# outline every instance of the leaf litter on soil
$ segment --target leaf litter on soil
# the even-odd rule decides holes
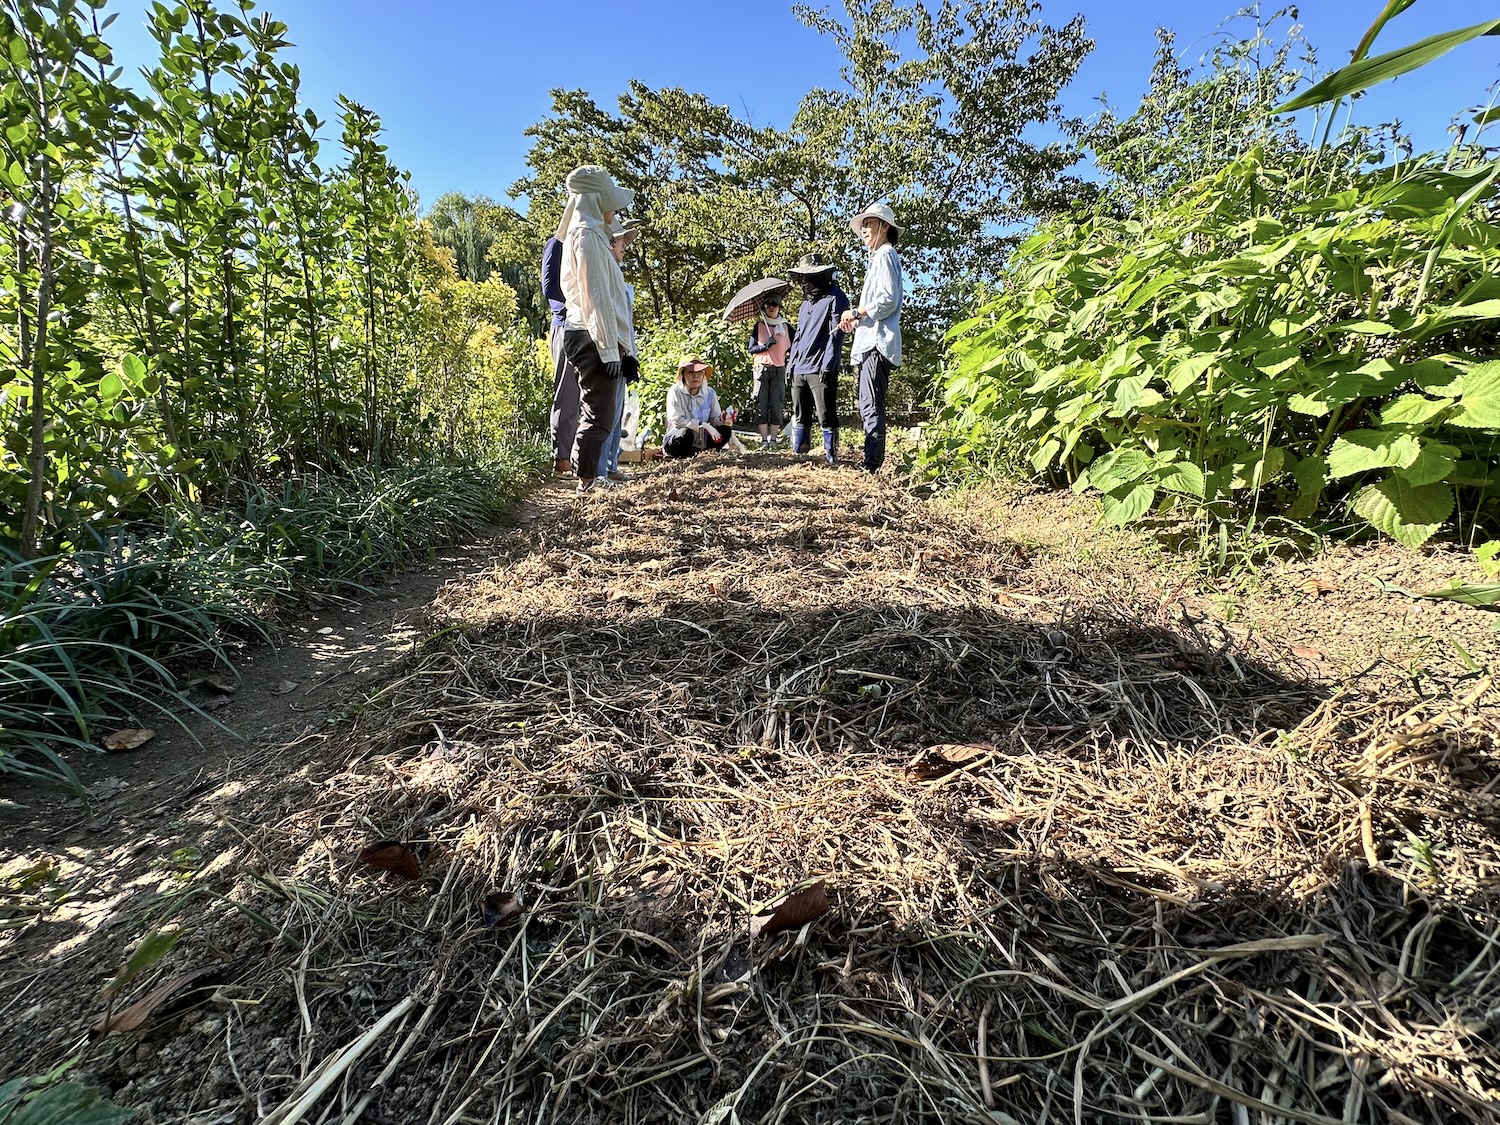
[[[265,951],[255,1000],[235,1016],[304,1061],[301,1080],[240,1056],[237,1069],[275,1118],[357,1116],[376,1101],[380,1120],[725,1121],[1000,1121],[1237,1120],[1252,1112],[1301,1121],[1487,1120],[1500,1087],[1496,713],[1486,681],[1417,701],[1352,681],[1331,691],[1311,680],[1283,640],[1234,637],[1139,594],[1112,595],[876,478],[767,457],[671,465],[626,488],[564,504],[517,532],[485,581],[446,590],[431,637],[361,705],[353,728],[330,740],[329,771],[247,837],[246,865],[266,874],[243,893],[290,941]],[[376,829],[390,841],[423,840],[421,881],[396,882],[342,859],[366,848]]]

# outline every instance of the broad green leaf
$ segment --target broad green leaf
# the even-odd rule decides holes
[[[102,1100],[97,1089],[68,1082],[49,1086],[21,1105],[19,1111],[5,1118],[6,1125],[119,1125],[135,1116],[136,1110],[119,1107]]]
[[[1116,526],[1122,526],[1139,518],[1150,511],[1157,491],[1153,485],[1143,483],[1131,488],[1121,496],[1106,495],[1101,498],[1104,520]]]
[[[1414,486],[1395,476],[1374,485],[1367,486],[1355,496],[1353,510],[1379,530],[1410,548],[1420,546],[1442,527],[1454,510],[1453,490],[1446,484]]]
[[[1475,558],[1484,574],[1488,577],[1495,577],[1500,574],[1500,539],[1488,541],[1475,549]]]
[[[1419,455],[1420,446],[1416,438],[1406,434],[1373,430],[1354,430],[1340,437],[1334,444],[1328,455],[1329,477],[1336,479],[1377,468],[1405,467],[1413,464]]]
[[[1419,593],[1414,596],[1422,598],[1451,600],[1467,605],[1483,608],[1500,605],[1500,583],[1490,584],[1467,584],[1455,581],[1447,586]]]
[[[1300,459],[1291,468],[1291,474],[1298,487],[1297,496],[1288,509],[1288,515],[1294,519],[1308,519],[1317,512],[1327,478],[1327,459],[1321,455]]]
[[[1413,485],[1428,485],[1444,480],[1453,472],[1460,451],[1456,447],[1438,442],[1423,442],[1419,455],[1411,465],[1394,469],[1395,474]]]
[[[1481,429],[1500,428],[1500,360],[1493,360],[1475,366],[1464,374],[1460,383],[1459,410],[1448,419],[1454,425]]]
[[[1270,447],[1262,453],[1235,462],[1228,467],[1231,473],[1230,488],[1260,489],[1273,480],[1283,471],[1286,458],[1286,451],[1280,447]]]
[[[1156,470],[1156,478],[1158,486],[1169,491],[1187,494],[1202,499],[1205,495],[1205,479],[1202,470],[1196,465],[1189,462],[1177,462]]]
[[[1087,475],[1089,485],[1107,493],[1115,491],[1123,486],[1138,480],[1149,472],[1153,466],[1151,458],[1143,451],[1131,448],[1124,448],[1114,450],[1100,458],[1090,468]]]
[[[1421,394],[1404,395],[1387,405],[1381,414],[1382,424],[1386,426],[1407,425],[1423,425],[1452,408],[1453,402],[1441,399],[1433,399]]]
[[[1301,94],[1278,107],[1274,112],[1286,113],[1333,101],[1406,73],[1433,61],[1459,45],[1475,38],[1500,32],[1500,19],[1483,22],[1460,30],[1438,34],[1394,51],[1353,63],[1329,75]]]
[[[1204,374],[1221,360],[1215,353],[1198,353],[1180,361],[1174,366],[1168,376],[1168,385],[1174,393],[1180,393],[1200,381]]]
[[[1038,473],[1045,472],[1061,448],[1061,443],[1054,439],[1049,439],[1031,456],[1030,463]]]
[[[119,375],[113,372],[106,372],[100,379],[98,386],[98,393],[102,402],[107,405],[118,399],[125,389],[124,384]]]
[[[121,362],[121,368],[124,379],[128,384],[134,387],[140,387],[145,380],[147,369],[145,362],[138,356],[132,353],[126,353]]]
[[[1488,299],[1465,305],[1442,306],[1420,316],[1409,334],[1420,340],[1471,321],[1500,321],[1500,299]]]
[[[1475,115],[1472,120],[1481,126],[1489,124],[1500,119],[1500,106],[1495,106]]]

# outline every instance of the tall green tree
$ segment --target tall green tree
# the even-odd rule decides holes
[[[835,40],[845,59],[841,73],[809,91],[788,129],[756,127],[698,94],[631,83],[612,114],[579,91],[553,91],[552,113],[531,128],[530,174],[512,186],[512,195],[526,195],[543,230],[561,206],[563,178],[578,163],[601,163],[638,194],[635,212],[647,225],[637,264],[638,320],[676,320],[720,308],[732,290],[754,277],[786,269],[805,250],[819,249],[843,265],[846,280],[862,272],[862,256],[846,219],[876,199],[888,199],[903,221],[902,251],[913,285],[905,321],[914,370],[935,369],[943,330],[976,286],[996,277],[1020,222],[1057,211],[1089,188],[1067,172],[1078,156],[1071,139],[1083,126],[1062,116],[1056,99],[1091,46],[1079,18],[1057,28],[1041,21],[1039,4],[1024,0],[846,0],[840,10],[796,8],[802,22]],[[1038,127],[1052,129],[1053,141],[1032,140]]]

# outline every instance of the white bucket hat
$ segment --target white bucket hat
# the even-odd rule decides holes
[[[866,207],[863,211],[851,218],[850,227],[857,236],[860,232],[862,220],[869,217],[878,218],[887,224],[891,229],[899,234],[901,230],[890,207],[883,202],[877,202]]]

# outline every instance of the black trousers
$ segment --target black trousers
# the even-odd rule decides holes
[[[811,429],[815,421],[819,428],[838,431],[837,396],[838,374],[834,372],[820,372],[796,373],[793,377],[792,390],[794,423]]]
[[[580,396],[579,423],[572,456],[574,470],[580,480],[590,480],[600,475],[599,466],[601,452],[615,422],[616,393],[615,380],[609,375],[592,337],[584,330],[568,329],[564,333],[563,350],[566,358],[577,373]]]
[[[698,453],[725,448],[723,444],[715,444],[710,441],[702,448],[697,447],[695,432],[688,430],[664,442],[664,452],[671,458],[688,458]],[[731,425],[715,424],[714,429],[718,431],[726,444],[733,432]]]

